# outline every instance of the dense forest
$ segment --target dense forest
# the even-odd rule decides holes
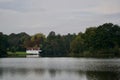
[[[9,57],[8,54],[8,52],[12,52],[14,53],[18,51],[23,51],[25,52],[27,47],[40,47],[42,51],[40,55],[43,57],[120,57],[120,27],[119,25],[115,25],[111,23],[105,23],[105,24],[95,27],[91,27],[87,28],[85,32],[83,33],[81,32],[77,34],[72,34],[68,33],[67,35],[63,35],[57,34],[53,31],[50,32],[48,36],[45,36],[45,35],[41,33],[36,33],[38,34],[32,35],[32,36],[24,32],[18,33],[19,34],[11,33],[10,35],[2,34],[4,33],[0,32],[0,57]]]

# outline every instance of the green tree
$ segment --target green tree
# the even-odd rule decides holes
[[[7,48],[8,44],[7,39],[7,35],[4,35],[4,34],[0,32],[0,57],[6,57],[7,55]]]
[[[70,46],[71,52],[72,53],[71,56],[78,56],[82,55],[82,54],[84,50],[84,39],[82,38],[82,34],[78,34],[80,35],[76,36],[76,38],[72,41]]]
[[[58,57],[67,56],[68,49],[66,47],[66,42],[65,37],[64,37],[60,35],[56,35],[55,32],[51,31],[53,32],[50,32],[48,36],[43,49],[43,53],[41,53],[42,56],[53,57]]]
[[[33,43],[33,47],[42,47],[44,43],[46,38],[45,39],[45,35],[41,33],[38,33],[34,35],[31,37],[31,42]]]
[[[24,42],[30,38],[31,37],[27,34],[23,32],[18,34],[13,33],[8,36],[9,50],[12,51],[14,46],[14,50],[17,51],[25,51],[26,49],[25,50]]]

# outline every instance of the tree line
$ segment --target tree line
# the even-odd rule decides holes
[[[119,25],[115,25],[111,23],[105,23],[105,24],[95,27],[91,27],[87,28],[85,32],[83,33],[81,32],[77,34],[71,34],[63,35],[57,34],[53,31],[50,32],[48,36],[45,36],[45,35],[41,33],[36,33],[38,34],[32,35],[32,36],[24,32],[18,33],[19,34],[11,33],[10,35],[2,34],[4,33],[0,32],[0,57],[8,57],[7,52],[10,51],[14,53],[17,51],[26,51],[26,48],[31,47],[40,47],[40,48],[42,51],[43,52],[39,54],[43,57],[70,57],[68,56],[75,57],[119,57],[120,55],[120,27]]]

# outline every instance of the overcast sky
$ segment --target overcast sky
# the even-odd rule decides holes
[[[72,33],[84,32],[87,27],[96,26],[100,25],[104,23],[112,22],[112,23],[120,25],[120,0],[0,0],[0,32],[2,32],[6,34],[15,33],[25,32],[29,34],[33,34],[41,32],[47,35],[50,31],[54,31],[57,33],[63,34]]]

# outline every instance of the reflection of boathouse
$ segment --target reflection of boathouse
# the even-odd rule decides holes
[[[26,57],[39,57],[41,51],[40,48],[27,48],[26,52],[26,54],[27,52]]]

